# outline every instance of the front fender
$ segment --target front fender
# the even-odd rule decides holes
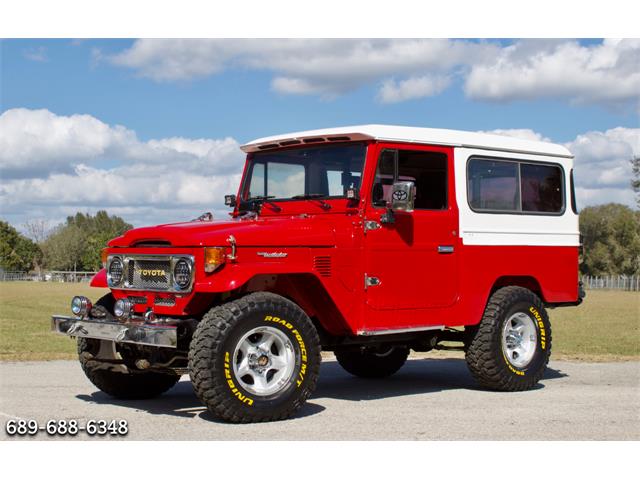
[[[104,288],[108,288],[107,277],[105,268],[102,268],[91,280],[90,285],[91,287]]]

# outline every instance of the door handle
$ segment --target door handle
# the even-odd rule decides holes
[[[439,245],[438,248],[438,253],[442,254],[446,254],[453,253],[454,251],[454,246],[450,245]]]

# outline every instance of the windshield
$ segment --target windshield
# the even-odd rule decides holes
[[[324,145],[280,151],[260,152],[253,155],[250,161],[243,191],[243,199],[291,200],[309,198],[344,198],[348,188],[359,188],[366,151],[366,144],[343,144],[341,145]]]

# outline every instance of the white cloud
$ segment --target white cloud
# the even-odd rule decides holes
[[[171,162],[179,165],[181,169],[208,174],[215,172],[228,172],[238,169],[238,143],[229,137],[221,140],[172,138],[144,142],[139,140],[135,132],[119,125],[111,126],[89,115],[60,116],[46,110],[12,109],[0,114],[0,171],[4,177],[18,178],[45,177],[52,173],[69,173],[79,164],[93,164],[108,161],[123,163],[131,162],[154,165]]]
[[[520,139],[536,141],[551,142],[551,139],[546,137],[541,134],[530,129],[496,129],[489,131],[479,131],[480,133],[484,133],[500,135],[518,138]]]
[[[497,45],[484,42],[438,39],[282,39],[201,39],[179,40],[142,39],[136,41],[131,47],[109,58],[113,64],[134,69],[139,75],[158,81],[182,81],[195,79],[218,73],[227,68],[247,68],[276,72],[271,88],[280,93],[335,96],[381,80],[404,76],[408,78],[448,72],[458,66],[492,58],[500,50]]]
[[[633,206],[635,204],[634,195],[630,187],[630,182],[632,178],[631,158],[635,155],[640,155],[640,128],[628,128],[619,127],[603,132],[594,131],[579,135],[572,141],[565,144],[575,155],[575,163],[574,172],[576,183],[576,194],[578,198],[579,204],[585,205],[597,203],[620,202]]]
[[[282,77],[280,76],[273,79],[271,83],[271,86],[273,90],[279,93],[298,95],[321,94],[326,94],[323,89],[308,82],[307,80],[298,78]]]
[[[1,216],[18,225],[28,218],[61,218],[76,211],[95,211],[103,208],[113,213],[126,212],[126,219],[140,225],[169,220],[188,220],[208,209],[224,212],[223,195],[236,191],[243,163],[243,155],[234,139],[191,139],[176,137],[140,142],[135,132],[121,126],[111,126],[89,115],[59,116],[46,110],[15,109],[4,112],[0,118],[0,170],[2,174],[0,185]]]
[[[185,81],[213,75],[230,68],[255,69],[274,72],[271,87],[279,93],[333,97],[366,85],[382,84],[377,97],[385,103],[415,99],[438,94],[450,85],[444,79],[462,78],[467,96],[487,101],[505,101],[542,98],[563,98],[575,103],[597,103],[612,106],[632,104],[638,108],[640,85],[640,40],[606,40],[600,44],[583,45],[573,40],[522,40],[503,46],[495,41],[479,42],[464,40],[426,39],[142,39],[117,54],[106,57],[112,64],[133,69],[138,75],[158,81]]]
[[[440,93],[449,86],[450,80],[445,76],[422,76],[418,77],[413,77],[397,82],[393,79],[385,80],[378,93],[378,99],[383,103],[394,103],[436,95]]]
[[[465,82],[465,91],[470,98],[493,101],[506,101],[522,99],[551,98],[565,98],[574,103],[633,104],[637,107],[640,96],[640,40],[629,39],[625,40],[606,40],[601,44],[584,46],[575,41],[542,42],[533,40],[521,41],[502,49],[494,60],[473,65]]]
[[[4,112],[0,118],[0,165],[3,174],[0,179],[0,216],[18,226],[31,218],[46,218],[55,223],[78,211],[93,212],[104,208],[138,226],[173,221],[190,220],[205,211],[215,211],[218,217],[224,216],[223,195],[237,191],[244,157],[235,139],[193,139],[178,137],[141,141],[133,131],[123,126],[111,126],[89,115],[60,116],[46,110],[15,109]],[[629,158],[640,153],[640,129],[618,127],[602,132],[586,132],[565,145],[576,155],[575,168],[576,189],[579,207],[613,201],[634,205],[634,197],[629,185],[631,177]],[[534,140],[549,140],[537,132],[527,129],[510,129],[489,132]]]

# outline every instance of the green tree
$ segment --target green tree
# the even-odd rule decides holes
[[[47,268],[54,270],[79,271],[84,270],[82,262],[82,257],[85,247],[84,233],[80,228],[74,225],[61,225],[48,237],[43,246],[43,250],[45,255]]]
[[[118,216],[109,216],[106,211],[98,211],[95,216],[81,213],[68,217],[65,224],[60,225],[53,234],[48,237],[43,246],[48,268],[59,270],[76,270],[93,271],[101,268],[100,250],[104,248],[109,240],[120,235],[133,227]]]
[[[34,242],[22,235],[13,227],[5,221],[0,221],[0,267],[9,271],[28,271],[32,269],[35,263],[39,262],[42,256],[41,250]]]
[[[624,205],[611,203],[608,204],[584,208],[580,213],[580,230],[583,236],[584,250],[584,259],[580,269],[583,274],[592,275],[620,274],[633,275],[640,275],[640,213]]]

